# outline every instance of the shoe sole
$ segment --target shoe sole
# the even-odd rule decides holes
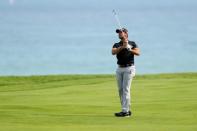
[[[128,116],[114,116],[117,117],[132,117],[130,115]]]

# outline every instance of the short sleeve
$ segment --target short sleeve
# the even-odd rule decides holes
[[[113,46],[113,48],[118,48],[119,47],[118,43],[115,43]]]
[[[132,42],[132,49],[137,48],[138,48],[138,45],[134,42]]]

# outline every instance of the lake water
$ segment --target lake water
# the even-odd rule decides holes
[[[124,0],[120,1],[106,0],[86,0],[80,1],[74,0],[70,1],[64,0],[44,0],[40,1],[36,0],[0,0],[0,75],[24,75],[67,74],[113,74],[117,66],[115,56],[111,56],[111,49],[114,43],[119,41],[115,29],[118,27],[111,10],[115,9],[118,13],[122,26],[129,30],[129,38],[137,43],[141,50],[141,57],[136,57],[135,62],[138,74],[162,73],[177,72],[196,72],[197,70],[197,7],[197,0],[147,0]]]

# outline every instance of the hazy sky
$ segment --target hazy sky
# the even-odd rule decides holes
[[[81,8],[94,8],[92,7],[99,9],[99,8],[101,9],[106,8],[104,9],[111,8],[125,8],[125,9],[138,7],[139,9],[139,5],[142,7],[172,7],[179,6],[184,8],[185,6],[189,6],[191,7],[197,4],[197,1],[195,0],[67,0],[67,2],[64,1],[66,0],[1,0],[0,2],[0,6],[4,6],[7,4],[8,6],[9,2],[12,6],[14,4],[18,6],[20,6],[18,5],[25,6],[41,5],[45,6],[50,5],[50,7],[52,2],[54,7],[55,6],[57,5],[59,6],[63,6],[66,8],[74,9]]]

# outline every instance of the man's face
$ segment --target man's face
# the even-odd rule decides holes
[[[127,34],[124,32],[122,31],[118,33],[119,35],[119,37],[121,40],[127,38]]]

